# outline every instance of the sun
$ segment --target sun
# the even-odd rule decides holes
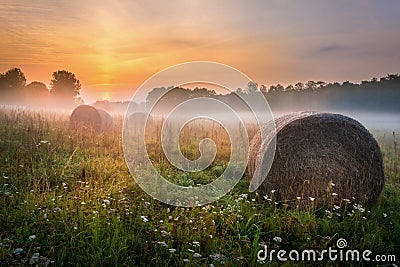
[[[111,100],[110,92],[106,91],[104,92],[102,92],[101,96],[102,100],[106,100],[107,101]]]

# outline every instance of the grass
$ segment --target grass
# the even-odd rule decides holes
[[[398,265],[400,246],[400,176],[398,172],[400,165],[399,152],[395,144],[382,144],[387,182],[379,203],[373,207],[364,207],[351,203],[325,210],[277,208],[273,200],[257,203],[255,193],[248,193],[248,182],[245,176],[231,192],[216,202],[206,206],[190,208],[181,208],[169,206],[154,200],[139,188],[127,169],[122,152],[120,132],[100,133],[69,130],[67,116],[48,113],[31,112],[22,110],[0,110],[0,266],[14,266],[36,264],[43,266],[241,266],[279,265],[285,262],[273,261],[264,263],[257,261],[257,252],[265,245],[276,250],[326,249],[336,246],[337,239],[346,238],[349,249],[371,250],[374,254],[395,255]],[[168,165],[153,146],[154,155],[150,152],[160,171],[175,183],[188,186],[203,182],[209,182],[223,172],[230,150],[224,146],[211,167],[199,174],[194,173],[186,174]],[[196,148],[187,137],[181,149],[189,158],[198,156]],[[216,138],[217,147],[226,139],[219,128],[211,132],[198,131],[200,136],[209,135]],[[343,262],[322,261],[319,265],[342,265]],[[315,262],[299,262],[299,266],[306,264],[314,266]],[[121,118],[117,118],[117,128],[121,128]],[[289,267],[295,263],[286,262]],[[354,265],[367,264],[355,262]]]

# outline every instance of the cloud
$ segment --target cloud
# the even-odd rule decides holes
[[[334,52],[341,51],[349,49],[349,47],[341,44],[331,44],[329,45],[324,45],[319,47],[317,51],[321,53],[329,53]]]

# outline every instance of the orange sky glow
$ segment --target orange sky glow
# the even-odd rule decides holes
[[[105,99],[110,100],[128,100],[139,86],[153,74],[169,66],[189,61],[214,61],[229,65],[243,72],[258,83],[268,85],[280,83],[285,85],[299,81],[315,80],[334,81],[359,81],[392,73],[399,73],[400,61],[398,50],[400,46],[400,37],[398,30],[400,20],[396,13],[400,6],[395,0],[386,6],[377,1],[301,1],[256,1],[248,3],[244,1],[65,1],[42,0],[38,1],[6,0],[0,3],[0,73],[12,67],[20,67],[29,81],[41,81],[49,85],[52,72],[62,69],[74,72],[82,84],[81,96],[88,102]]]

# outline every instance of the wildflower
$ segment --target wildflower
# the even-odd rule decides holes
[[[187,250],[192,253],[194,252],[194,250],[190,249]]]
[[[334,192],[333,191],[332,196],[338,196],[338,194]]]
[[[183,259],[184,262],[189,262],[189,259]]]
[[[331,182],[331,186],[334,187],[335,185],[335,183]]]
[[[197,247],[201,245],[200,244],[198,241],[194,241],[191,243],[193,244],[191,245],[196,247],[197,245]]]
[[[271,189],[271,194],[273,194],[277,191],[274,189],[272,191]]]
[[[143,221],[144,223],[145,221],[145,223],[149,221],[146,216],[140,216]]]
[[[363,205],[358,204],[353,206],[355,210],[359,210],[362,214],[365,210],[362,206]]]
[[[171,249],[170,247],[169,252],[172,253],[176,252],[176,249],[172,248]]]
[[[388,216],[387,213],[383,213],[383,217],[386,218]]]
[[[161,241],[157,242],[157,243],[162,246],[167,247],[167,245],[165,241]]]
[[[110,205],[110,200],[106,199],[104,199],[103,202],[104,204],[109,205]]]
[[[310,201],[312,202],[316,199],[314,197],[309,197]]]
[[[297,200],[301,200],[301,197],[299,196],[296,197]]]
[[[273,238],[273,241],[280,242],[278,243],[282,242],[282,238],[277,236]]]
[[[39,262],[39,253],[34,253],[29,262],[31,264],[29,265],[38,264]]]
[[[214,255],[209,255],[210,258],[217,261],[221,261],[220,262],[224,260],[225,258],[226,257],[222,254],[212,254]]]
[[[349,203],[350,203],[350,200],[348,199],[343,199],[344,202]]]
[[[167,237],[171,235],[171,232],[168,232],[164,230],[163,231],[162,229],[161,234],[163,237]]]
[[[194,258],[198,258],[202,257],[202,255],[198,253],[194,253],[193,256]]]
[[[85,205],[87,204],[83,201],[82,200],[81,205]]]
[[[23,249],[22,248],[18,248],[14,250],[14,254],[18,256],[19,255],[23,252]]]
[[[29,238],[30,241],[34,241],[32,240],[36,239],[36,235],[30,235]]]

